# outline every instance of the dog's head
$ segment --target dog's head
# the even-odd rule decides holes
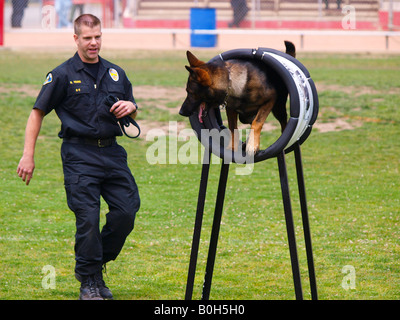
[[[191,52],[187,51],[187,56],[190,66],[184,66],[189,72],[189,76],[186,88],[187,96],[181,107],[179,114],[183,116],[190,116],[197,111],[199,112],[199,119],[201,119],[202,113],[209,108],[218,106],[218,93],[213,88],[213,70],[216,66],[204,62],[195,57]]]

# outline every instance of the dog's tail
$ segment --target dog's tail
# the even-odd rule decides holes
[[[284,41],[286,49],[286,53],[292,56],[292,57],[296,57],[296,50],[295,46],[292,42],[288,41]]]

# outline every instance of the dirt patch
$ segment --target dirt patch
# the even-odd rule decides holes
[[[150,102],[154,105],[154,101],[157,102],[155,106],[157,109],[166,110],[171,114],[178,114],[180,108],[180,104],[175,107],[167,106],[173,102],[179,101],[183,102],[186,96],[184,88],[153,86],[134,86],[134,94],[136,98],[141,100],[144,108]],[[334,131],[351,130],[358,128],[363,124],[362,120],[347,119],[343,118],[338,118],[328,122],[317,122],[312,126],[322,133]],[[170,127],[168,123],[159,121],[140,120],[140,114],[138,117],[142,131],[142,136],[145,136],[151,129],[161,129],[167,134],[174,134],[174,127]],[[361,90],[355,87],[348,87],[332,85],[325,85],[323,84],[319,86],[319,90],[324,91],[329,90],[340,91],[348,93],[356,92],[360,94],[360,92],[371,93],[370,88],[365,88]],[[279,123],[266,122],[263,127],[263,131],[268,132],[275,130],[279,128]],[[188,127],[187,122],[177,122],[178,132]],[[238,129],[244,129],[249,128],[249,125],[240,125]]]
[[[169,110],[172,112],[171,108],[167,108],[166,103],[178,100],[184,101],[186,94],[185,88],[170,87],[156,86],[148,86],[146,85],[142,86],[133,86],[133,93],[136,99],[155,100],[160,101],[160,104],[156,107]]]
[[[336,131],[349,130],[353,130],[357,128],[362,126],[363,122],[359,120],[353,120],[349,122],[349,121],[342,119],[338,118],[340,119],[335,119],[334,121],[323,123],[324,122],[319,122],[317,121],[313,126],[314,129],[315,127],[318,131],[322,133]]]
[[[138,120],[141,130],[141,137],[145,138],[150,131],[157,130],[161,130],[162,134],[169,135],[178,136],[180,132],[184,129],[189,128],[184,122],[166,122],[146,120]],[[159,132],[153,131],[154,135],[158,136],[160,131],[157,131]],[[194,136],[194,131],[193,134]]]
[[[134,86],[133,91],[135,98],[141,101],[140,107],[144,109],[148,106],[161,110],[167,111],[172,115],[178,114],[180,107],[180,103],[183,102],[186,96],[186,92],[184,88],[157,86]],[[145,137],[150,130],[155,129],[161,129],[167,135],[176,134],[175,130],[177,129],[178,133],[185,128],[190,128],[187,121],[179,121],[175,124],[171,126],[167,121],[154,121],[141,118],[139,112],[137,120],[140,125],[142,133],[142,137]],[[334,131],[351,130],[361,127],[364,121],[361,119],[354,119],[338,118],[328,122],[320,122],[317,120],[313,127],[322,133]],[[351,94],[361,95],[362,94],[372,94],[379,93],[368,87],[358,88],[360,87],[318,84],[318,91],[339,91]],[[7,93],[11,91],[33,97],[37,96],[39,91],[36,85],[22,85],[20,86],[0,86],[0,94]],[[279,124],[269,121],[264,124],[263,131],[268,132],[279,129]],[[400,88],[392,88],[389,93],[396,94],[400,94]],[[249,128],[249,125],[240,125],[238,129],[244,129]],[[174,102],[177,106],[172,106]]]
[[[337,91],[345,93],[354,95],[356,97],[366,94],[382,94],[382,91],[377,90],[371,87],[365,86],[343,86],[335,84],[331,84],[318,83],[316,86],[318,92],[327,91]],[[385,92],[385,94],[400,94],[400,88],[391,88],[391,89]]]
[[[14,85],[0,86],[0,94],[7,93],[11,91],[15,93],[18,93],[32,97],[36,97],[39,93],[40,90],[37,85],[32,85],[25,84],[21,85]]]

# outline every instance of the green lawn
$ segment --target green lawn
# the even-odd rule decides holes
[[[341,119],[351,124],[356,121],[361,125],[349,130],[320,132],[316,128],[302,147],[302,151],[318,287],[320,299],[398,299],[400,292],[400,137],[400,75],[400,56],[299,54],[299,60],[304,63],[319,88],[320,115],[316,123],[326,123]],[[1,50],[0,58],[0,79],[0,131],[0,299],[78,299],[79,284],[74,277],[74,243],[75,221],[66,204],[60,155],[59,121],[54,112],[45,118],[36,152],[36,170],[33,179],[28,187],[17,177],[16,169],[22,153],[26,121],[46,73],[74,53],[25,52]],[[129,163],[139,187],[142,203],[134,229],[117,260],[108,264],[106,282],[112,290],[116,299],[184,299],[187,273],[201,168],[201,164],[148,164],[145,154],[153,143],[144,136],[135,141],[120,137],[119,141],[127,150]],[[294,299],[294,293],[277,165],[274,158],[255,165],[252,175],[235,175],[236,165],[231,165],[210,299]],[[143,85],[184,88],[187,77],[185,51],[150,52],[128,51],[107,51],[103,56],[122,66],[135,86]],[[211,169],[194,294],[195,300],[200,298],[220,167],[216,163]],[[310,298],[293,156],[289,153],[287,160],[305,298]],[[136,97],[143,110],[137,120],[188,121],[174,114],[160,115],[158,109],[149,107],[158,103],[149,97]],[[355,288],[346,290],[341,284],[347,274],[341,271],[347,265],[355,269]],[[56,273],[54,289],[45,289],[48,274],[42,271],[46,265],[53,266]],[[198,54],[204,61],[212,58],[217,52],[201,50]],[[103,202],[101,213],[102,222],[107,209]],[[267,140],[272,133],[265,133],[263,137]],[[172,106],[177,106],[182,102],[177,99]],[[178,148],[186,143],[178,142]]]

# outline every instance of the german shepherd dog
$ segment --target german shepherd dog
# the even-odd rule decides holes
[[[243,124],[251,124],[251,129],[246,145],[246,153],[253,156],[260,148],[260,136],[263,125],[271,111],[280,123],[282,132],[285,128],[287,123],[286,103],[288,94],[287,88],[277,73],[261,61],[250,61],[236,59],[206,63],[196,58],[191,52],[187,51],[187,58],[190,66],[185,66],[189,73],[186,90],[187,96],[179,112],[183,116],[190,116],[197,111],[199,116],[199,121],[203,123],[203,118],[209,108],[217,108],[222,105],[226,107],[229,129],[231,133],[231,140],[228,148],[237,151],[239,146],[237,130],[237,121],[238,117]],[[290,41],[285,41],[286,52],[295,58],[295,46]]]

